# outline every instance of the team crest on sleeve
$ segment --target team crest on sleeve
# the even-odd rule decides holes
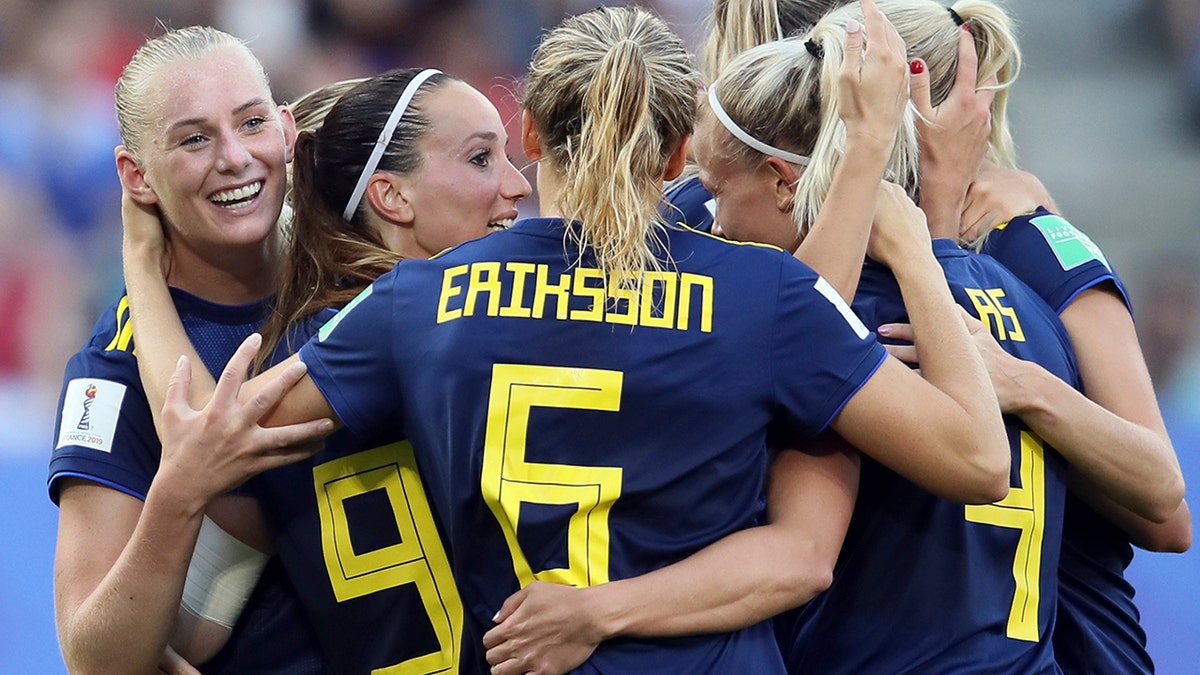
[[[1056,215],[1046,215],[1030,219],[1030,223],[1043,235],[1059,262],[1063,270],[1069,270],[1093,260],[1098,261],[1111,271],[1111,268],[1102,252],[1087,235],[1080,231],[1066,220]]]
[[[367,287],[357,296],[321,327],[318,332],[318,340],[322,342],[327,338],[341,321],[345,317],[360,303],[372,294],[373,289],[373,285]]]
[[[814,288],[835,307],[860,339],[866,338],[869,332],[864,324],[832,286],[822,277],[818,277]]]
[[[117,423],[126,389],[124,384],[102,379],[87,378],[69,380],[61,414],[60,431],[56,448],[67,446],[82,446],[105,452],[111,452]]]

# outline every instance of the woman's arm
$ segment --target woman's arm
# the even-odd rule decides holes
[[[305,450],[278,450],[255,454],[214,452],[217,448],[269,447],[282,448],[331,428],[330,422],[265,429],[256,424],[260,418],[302,374],[303,367],[292,369],[273,381],[246,406],[237,402],[236,393],[242,378],[234,377],[219,386],[207,415],[190,410],[185,401],[188,382],[188,362],[183,358],[171,381],[163,417],[165,439],[160,465],[144,502],[111,488],[80,479],[69,479],[63,488],[55,569],[55,598],[59,637],[66,663],[72,672],[152,672],[162,656],[180,605],[187,570],[206,505],[245,477],[245,461],[262,468],[296,460]],[[254,349],[240,349],[231,361],[232,373],[243,372],[254,357]]]
[[[155,211],[134,201],[126,194],[122,199],[124,273],[138,360],[139,373],[152,408],[161,407],[163,396],[180,356],[186,356],[193,364],[202,362],[187,336],[167,287],[162,264],[164,243],[161,224]],[[266,411],[262,419],[264,425],[275,426],[334,418],[333,411],[309,377],[304,376],[289,388],[275,407]],[[240,386],[240,397],[245,402],[262,392],[270,383],[301,362],[294,354]],[[192,372],[189,401],[193,407],[206,409],[217,383],[203,367]],[[246,341],[255,340],[255,350],[262,338],[253,334]],[[222,376],[236,377],[227,367]],[[249,361],[241,367],[249,368]]]
[[[508,598],[495,618],[498,624],[483,637],[494,673],[556,673],[568,671],[586,660],[601,641],[619,636],[659,637],[739,630],[804,603],[827,587],[850,520],[857,491],[858,454],[838,437],[828,434],[803,451],[781,451],[774,459],[769,476],[766,524],[733,533],[677,563],[635,578],[584,588],[536,582]]]
[[[1085,390],[1091,399],[1116,415],[1141,429],[1140,443],[1131,443],[1120,448],[1112,448],[1104,443],[1096,443],[1093,451],[1097,453],[1119,452],[1132,456],[1130,462],[1141,463],[1140,469],[1128,478],[1130,489],[1141,497],[1141,508],[1134,509],[1114,494],[1109,497],[1134,513],[1138,518],[1118,517],[1113,521],[1128,532],[1134,542],[1152,550],[1184,550],[1191,544],[1191,514],[1183,500],[1184,481],[1176,454],[1165,427],[1131,316],[1122,299],[1108,287],[1094,287],[1083,292],[1060,313],[1075,349]],[[1104,513],[1103,503],[1092,502]],[[1081,494],[1086,497],[1089,491],[1085,488]]]
[[[846,128],[846,149],[837,167],[828,193],[815,220],[794,255],[819,273],[849,302],[854,297],[868,243],[878,187],[890,159],[902,115],[908,100],[908,74],[904,44],[897,31],[872,2],[863,2],[866,31],[872,38],[864,51],[862,30],[847,34],[845,56],[840,73],[837,96],[842,120]]]
[[[1190,513],[1183,499],[1183,477],[1160,415],[1129,314],[1122,300],[1108,290],[1088,289],[1062,315],[1076,326],[1072,337],[1088,397],[1037,364],[1022,360],[1005,352],[987,330],[976,330],[977,346],[983,354],[1003,411],[1018,415],[1036,433],[1056,448],[1072,464],[1072,489],[1129,534],[1134,543],[1152,550],[1185,551],[1191,540]],[[908,326],[897,324],[886,327],[896,339],[911,340],[913,336]],[[891,351],[907,360],[914,360],[911,350],[901,347]]]
[[[1011,456],[998,402],[984,363],[952,297],[944,274],[934,255],[924,215],[897,185],[883,184],[872,234],[870,256],[892,268],[915,331],[921,338],[922,373],[917,374],[894,358],[889,358],[847,403],[831,427],[860,450],[940,497],[965,503],[990,503],[1003,498],[1008,491]]]
[[[155,478],[144,502],[112,488],[76,478],[63,479],[54,574],[55,612],[59,642],[66,667],[72,673],[152,673],[162,656],[180,604],[184,580],[203,511],[200,501],[190,494],[188,485],[179,485],[173,477]]]

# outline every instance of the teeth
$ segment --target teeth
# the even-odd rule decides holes
[[[489,222],[488,228],[501,230],[506,229],[512,226],[515,219],[509,218]]]
[[[211,201],[221,204],[225,204],[247,200],[257,195],[261,190],[263,186],[263,182],[260,181],[241,187],[216,193],[211,197]]]

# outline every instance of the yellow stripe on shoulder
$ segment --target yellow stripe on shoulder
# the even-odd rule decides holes
[[[121,297],[116,309],[116,329],[114,337],[106,347],[104,351],[130,351],[133,338],[133,330],[130,318],[128,295]]]
[[[777,246],[770,244],[758,242],[740,241],[731,240],[706,232],[698,230],[692,230],[696,233],[727,244],[738,246],[749,246],[762,248],[784,252],[783,249]]]

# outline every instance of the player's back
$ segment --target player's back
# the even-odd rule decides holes
[[[280,560],[316,633],[326,668],[335,673],[364,673],[397,667],[412,675],[451,672],[458,659],[462,636],[462,607],[441,537],[416,466],[410,443],[365,440],[343,429],[325,439],[321,450],[308,459],[265,472],[248,484],[264,511]],[[293,327],[275,354],[275,362],[284,359],[336,313],[326,309]]]
[[[777,631],[790,671],[810,673],[892,672],[901,673],[1055,672],[1050,636],[1054,625],[1058,564],[1066,483],[1066,462],[1015,417],[1004,417],[1013,454],[1010,494],[995,505],[960,505],[933,495],[867,457],[863,461],[858,501],[831,588],[807,606],[779,620]],[[985,321],[1006,351],[1037,362],[1077,387],[1079,378],[1063,328],[1048,306],[991,258],[967,253],[947,239],[932,242],[957,302]],[[897,285],[886,267],[867,264],[853,306],[869,327],[908,320]]]
[[[389,294],[392,348],[385,356],[398,373],[401,413],[439,510],[447,516],[447,534],[469,621],[482,630],[506,596],[536,579],[584,586],[635,576],[676,561],[723,536],[757,523],[766,466],[765,430],[781,409],[791,411],[796,430],[810,434],[822,429],[879,363],[883,353],[866,332],[852,327],[819,277],[778,249],[733,244],[693,231],[667,231],[672,260],[631,287],[618,277],[605,279],[586,256],[579,265],[564,241],[562,221],[532,219],[428,261],[405,261],[372,292]],[[651,641],[620,639],[603,643],[587,666],[599,672],[727,672],[731,669],[771,672],[781,667],[768,627],[761,625],[731,634]],[[337,402],[342,386],[330,401],[348,426],[369,429],[368,394],[353,403]],[[322,364],[307,361],[320,386]],[[777,320],[790,312],[811,320]],[[367,332],[373,321],[351,329]],[[364,360],[361,377],[372,377]]]

